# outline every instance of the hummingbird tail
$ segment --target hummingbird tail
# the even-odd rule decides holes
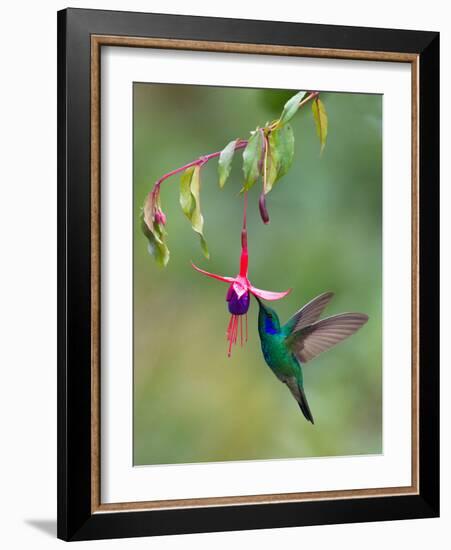
[[[299,399],[297,400],[300,408],[303,414],[307,420],[314,424],[314,420],[311,411],[303,388],[299,385]]]

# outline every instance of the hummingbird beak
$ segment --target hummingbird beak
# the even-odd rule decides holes
[[[265,305],[259,297],[255,295],[253,295],[258,303],[259,305],[259,310],[263,312],[265,313],[263,314],[267,314],[267,311]]]
[[[254,294],[253,295],[254,297],[258,303],[260,307],[264,307],[262,302],[259,297]]]

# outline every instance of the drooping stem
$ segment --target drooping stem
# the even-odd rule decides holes
[[[247,229],[247,211],[248,197],[248,193],[246,190],[244,193],[243,218],[243,223],[241,235],[241,244],[242,246],[240,262],[240,275],[246,277],[248,270],[248,252]]]
[[[269,144],[268,139],[265,135],[264,137],[265,143],[265,152],[263,170],[263,190],[266,194],[267,184],[267,178],[268,164]]]
[[[266,197],[265,197],[267,189],[267,166],[268,150],[269,146],[267,137],[264,134],[265,152],[263,166],[263,187],[259,199],[259,207],[261,218],[264,224],[268,224],[270,220],[268,212],[266,206]]]
[[[201,166],[205,165],[208,161],[212,159],[220,156],[221,151],[210,153],[211,154],[204,155],[193,161],[169,172],[160,177],[155,183],[153,188],[160,187],[161,183],[170,177],[186,170],[191,167],[196,166]],[[238,140],[235,146],[235,150],[245,148],[248,142],[247,140]]]
[[[161,183],[170,177],[184,171],[189,168],[195,166],[202,166],[212,159],[220,156],[221,150],[216,152],[212,153],[202,156],[195,160],[169,172],[160,177],[154,184],[154,188],[160,187]],[[299,103],[299,108],[311,100],[314,99],[321,94],[318,92],[312,92]],[[248,140],[240,139],[236,141],[235,150],[244,148],[247,146]],[[277,126],[278,121],[276,122],[267,128],[271,131]]]
[[[299,107],[297,108],[301,108],[304,104],[313,99],[314,99],[320,95],[320,92],[311,92],[310,94],[299,103]]]
[[[224,184],[223,177],[227,178],[230,172],[231,152],[230,147],[234,142],[233,151],[244,149],[250,144],[253,137],[248,140],[238,138],[231,143],[223,150],[201,156],[195,160],[168,172],[160,177],[155,183],[146,197],[141,214],[143,231],[150,244],[149,250],[161,265],[166,265],[169,259],[169,251],[164,239],[166,232],[164,228],[167,218],[161,207],[160,198],[161,184],[172,176],[193,168],[193,172],[186,174],[186,178],[182,180],[183,186],[190,185],[194,180],[195,186],[194,195],[190,196],[186,189],[181,190],[189,197],[181,196],[182,209],[190,220],[194,230],[200,234],[202,250],[207,257],[209,256],[205,240],[202,232],[203,218],[199,211],[199,196],[200,184],[199,177],[200,169],[211,159],[220,157],[224,152],[224,163],[220,164],[220,186]],[[266,205],[266,194],[269,190],[267,184],[269,136],[284,126],[297,110],[311,100],[317,100],[320,92],[307,92],[294,110],[291,105],[289,115],[284,118],[284,111],[280,118],[262,128],[256,128],[261,135],[261,152],[255,151],[250,146],[248,155],[243,154],[243,169],[246,173],[249,167],[258,162],[257,176],[252,175],[250,187],[261,174],[263,178],[263,190],[260,195],[259,202],[259,209],[262,220],[265,224],[269,223],[269,217]],[[244,198],[243,226],[241,239],[242,245],[243,273],[247,268],[247,232],[246,223],[247,193]],[[196,210],[196,217],[188,207],[190,200],[195,202]],[[324,141],[320,134],[321,143],[324,148]],[[255,131],[250,133],[255,137]],[[259,153],[259,159],[255,159]]]
[[[243,216],[243,231],[247,232],[247,213],[248,197],[248,193],[246,190],[244,193],[244,197]]]

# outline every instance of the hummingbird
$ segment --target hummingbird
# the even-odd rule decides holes
[[[277,313],[261,301],[259,297],[255,296],[259,306],[258,329],[261,342],[261,347],[265,361],[279,380],[286,385],[297,402],[305,418],[314,425],[314,420],[304,390],[302,366],[309,361],[353,334],[368,321],[368,315],[360,313],[343,313],[319,320],[321,314],[335,294],[331,292],[325,292],[312,300],[296,312],[285,324],[281,325]]]

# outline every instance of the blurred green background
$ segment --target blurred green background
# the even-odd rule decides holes
[[[235,347],[231,358],[227,359],[225,334],[229,316],[225,300],[227,285],[201,276],[190,267],[190,260],[208,271],[234,276],[238,272],[242,203],[238,193],[241,186],[241,154],[236,155],[231,176],[222,192],[217,185],[217,161],[212,159],[202,171],[202,208],[205,220],[205,234],[211,253],[210,262],[202,257],[198,239],[178,205],[179,176],[167,180],[162,187],[162,205],[167,217],[168,242],[172,257],[166,269],[159,268],[147,251],[147,242],[140,229],[139,214],[145,197],[157,177],[205,154],[219,150],[234,137],[246,138],[250,130],[278,116],[286,100],[297,91],[264,90],[134,83],[134,465],[368,454],[382,453],[382,347],[381,324],[382,256],[382,97],[377,95],[322,93],[329,119],[329,136],[322,157],[309,104],[298,112],[292,121],[295,137],[295,158],[290,172],[278,183],[266,200],[272,223],[264,227],[258,215],[259,182],[250,193],[248,219],[250,255],[249,277],[256,287],[274,290],[294,289],[288,297],[274,304],[283,322],[302,305],[325,290],[337,293],[325,315],[357,310],[369,314],[371,320],[358,334],[304,366],[304,383],[316,425],[307,423],[287,388],[277,380],[262,358],[257,330],[257,303],[252,300],[249,316],[250,339],[245,347]]]

